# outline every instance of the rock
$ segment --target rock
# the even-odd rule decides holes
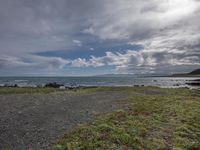
[[[191,81],[200,82],[200,79],[196,79],[194,80]]]
[[[194,86],[200,86],[200,82],[190,82],[186,83],[187,85]]]
[[[59,84],[55,82],[53,83],[49,83],[44,86],[47,87],[58,88],[65,85],[62,84]]]
[[[139,87],[139,85],[134,85],[134,87]]]
[[[18,87],[17,83],[16,85],[15,83],[13,87]]]
[[[20,87],[16,84],[12,85],[8,84],[4,84],[4,87]]]
[[[65,86],[60,86],[59,89],[66,89]]]

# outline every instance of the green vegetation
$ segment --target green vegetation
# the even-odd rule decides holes
[[[57,90],[54,88],[36,88],[26,87],[22,88],[16,87],[0,87],[0,94],[16,94],[31,93],[47,93],[54,92]]]
[[[96,120],[92,123],[80,125],[69,133],[60,138],[56,145],[52,149],[57,150],[127,150],[131,149],[136,150],[171,150],[169,149],[178,150],[200,150],[200,90],[190,90],[185,88],[179,89],[165,89],[149,87],[131,88],[132,87],[116,88],[107,87],[105,88],[95,88],[85,91],[88,92],[92,92],[104,90],[115,92],[126,92],[133,96],[121,102],[126,105],[126,109],[104,115],[99,115]]]

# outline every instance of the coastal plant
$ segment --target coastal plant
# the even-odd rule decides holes
[[[171,89],[149,88],[137,88],[139,89],[132,88],[133,92],[137,92],[142,95],[132,96],[124,101],[129,105],[128,109],[118,111],[105,115],[101,115],[92,123],[86,124],[79,126],[69,133],[60,138],[56,145],[52,148],[55,150],[91,150],[96,149],[102,150],[106,149],[111,150],[124,150],[128,149],[139,150],[178,150],[200,150],[200,98],[198,90],[180,89]],[[154,94],[151,94],[147,91],[154,91]]]

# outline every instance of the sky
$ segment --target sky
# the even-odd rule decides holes
[[[101,74],[171,74],[176,73],[189,72],[200,67],[200,0],[33,0],[0,0],[0,76],[87,76]]]

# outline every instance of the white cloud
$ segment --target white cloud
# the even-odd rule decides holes
[[[30,67],[30,63],[22,61],[20,58],[11,56],[6,56],[4,55],[0,57],[0,69],[5,68],[7,69],[8,68],[24,67]]]
[[[82,42],[78,40],[72,40],[74,41],[72,42],[78,46],[82,46]]]
[[[87,61],[85,60],[87,59],[83,59],[79,58],[74,60],[71,62],[71,65],[74,67],[87,67],[89,65]]]
[[[38,71],[39,70],[57,70],[61,69],[66,65],[70,63],[70,61],[57,57],[43,57],[39,56],[29,55],[30,56],[23,57],[5,56],[1,56],[0,59],[0,69],[20,69],[24,70],[25,69],[29,71],[32,70],[32,71],[34,70]]]
[[[128,50],[124,53],[119,53],[107,52],[105,56],[101,57],[96,57],[92,56],[89,60],[78,58],[80,59],[73,60],[72,66],[77,67],[86,67],[90,66],[97,67],[109,65],[110,66],[115,66],[117,70],[117,71],[127,73],[150,73],[155,72],[168,73],[168,71],[175,72],[182,66],[192,67],[187,70],[193,70],[191,69],[195,68],[200,65],[200,54],[198,53],[191,55],[184,52],[180,53],[179,51],[164,51],[148,50],[136,51],[132,50]],[[168,67],[172,65],[171,69]]]
[[[200,6],[199,2],[192,0],[162,0],[164,1],[154,0],[145,1],[137,0],[132,1],[130,0],[123,1],[117,0],[111,0],[103,7],[104,11],[98,14],[94,14],[98,16],[93,16],[89,21],[91,25],[87,28],[82,31],[84,32],[96,36],[103,40],[112,39],[116,39],[120,40],[125,39],[135,39],[148,38],[158,32],[160,33],[163,29],[179,24],[179,20],[180,21],[188,18],[186,17],[196,16],[196,12]]]

